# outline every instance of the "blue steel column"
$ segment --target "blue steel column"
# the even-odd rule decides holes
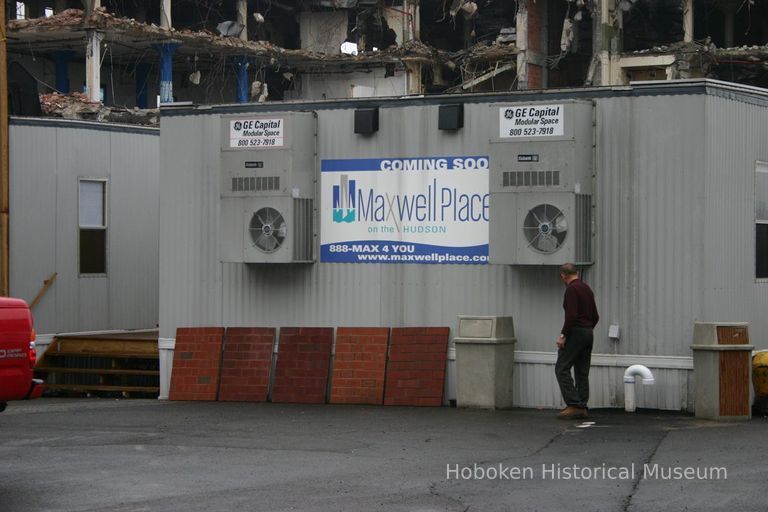
[[[53,55],[55,63],[56,81],[56,90],[61,93],[65,94],[70,92],[69,69],[69,63],[74,54],[71,50],[55,51]]]
[[[160,72],[160,103],[169,103],[173,102],[173,73],[172,66],[174,53],[180,45],[180,43],[161,43],[153,46],[160,54],[161,59]]]
[[[148,108],[148,78],[150,66],[146,63],[140,63],[136,66],[135,91],[136,97],[135,99],[137,107],[144,109]]]
[[[236,73],[237,97],[237,103],[247,103],[249,100],[249,89],[248,72],[249,62],[247,57],[243,56],[238,56],[233,59],[233,63]]]

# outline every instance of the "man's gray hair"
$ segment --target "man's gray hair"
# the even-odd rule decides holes
[[[564,275],[575,275],[579,272],[578,271],[574,264],[569,262],[564,264],[560,267],[560,273]]]

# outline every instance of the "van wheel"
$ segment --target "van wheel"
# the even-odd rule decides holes
[[[6,409],[7,403],[3,402],[0,402],[0,412],[4,411]]]

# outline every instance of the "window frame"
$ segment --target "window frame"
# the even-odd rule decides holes
[[[755,282],[758,283],[768,283],[768,276],[764,277],[758,277],[757,272],[757,237],[758,225],[768,225],[768,219],[759,219],[757,216],[757,198],[755,195],[753,198],[753,244],[753,249],[752,253],[755,259],[753,263],[754,265],[753,269]],[[768,162],[766,161],[756,160],[753,187],[754,194],[757,194],[758,188],[757,183],[758,173],[768,175]]]
[[[102,278],[108,276],[109,268],[109,253],[108,249],[109,239],[109,178],[99,177],[79,176],[77,183],[77,225],[78,229],[77,258],[77,270],[79,278]],[[81,182],[98,182],[103,184],[103,200],[102,204],[103,212],[102,226],[81,226],[80,221],[81,195]],[[92,231],[104,231],[104,273],[85,273],[81,272],[81,236],[83,230]]]

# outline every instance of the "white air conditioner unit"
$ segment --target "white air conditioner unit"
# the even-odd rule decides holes
[[[313,260],[313,235],[312,231],[313,201],[307,198],[301,199],[276,197],[272,198],[259,198],[245,203],[242,219],[240,236],[242,237],[242,261],[246,263],[282,263],[309,262]]]
[[[226,117],[222,118],[221,174],[220,185],[221,199],[220,222],[220,254],[222,262],[257,263],[302,263],[314,261],[314,230],[315,116],[308,113],[281,113]]]
[[[592,262],[591,247],[591,195],[570,193],[546,192],[544,193],[515,193],[506,195],[503,203],[498,203],[490,209],[492,225],[490,259],[494,261],[522,265],[558,265],[567,262],[584,265]]]
[[[515,104],[493,105],[494,113],[499,118],[499,137],[491,140],[490,163],[490,218],[489,259],[491,263],[521,265],[558,265],[568,262],[583,265],[593,263],[592,252],[593,107],[591,102],[577,101],[564,101],[545,104]]]

